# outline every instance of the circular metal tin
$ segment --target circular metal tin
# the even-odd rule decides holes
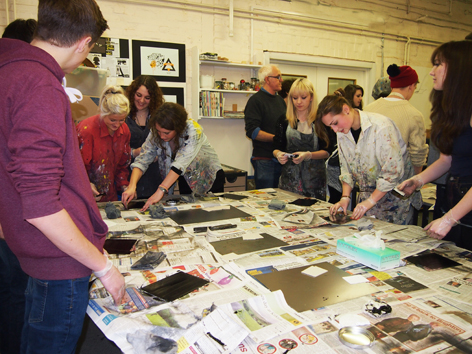
[[[177,205],[177,201],[173,200],[169,200],[165,203],[169,206],[173,206]]]
[[[338,333],[339,338],[343,344],[351,348],[357,349],[361,349],[369,347],[373,345],[375,338],[373,334],[368,330],[364,327],[358,326],[351,326],[345,327],[340,329]]]

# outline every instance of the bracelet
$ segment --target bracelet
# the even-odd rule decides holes
[[[113,263],[112,262],[109,258],[105,256],[107,259],[107,263],[104,269],[103,269],[99,271],[95,271],[93,272],[97,278],[100,278],[107,274],[109,270],[113,267]]]
[[[370,197],[366,200],[368,201],[373,205],[371,206],[375,206],[377,203]]]
[[[457,221],[454,217],[452,213],[452,209],[450,209],[450,211],[451,216],[450,217],[451,219],[456,225],[460,224],[460,221]]]
[[[419,175],[415,175],[412,179],[415,179],[421,184],[416,188],[416,192],[417,191],[421,190],[425,183],[423,181]]]
[[[158,188],[165,193],[169,192],[168,191],[168,188],[164,186],[161,184]]]
[[[346,196],[344,195],[340,198],[347,198],[351,199],[351,196],[350,195]]]

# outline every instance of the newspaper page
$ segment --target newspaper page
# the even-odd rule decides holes
[[[238,323],[250,331],[250,337],[257,343],[265,341],[278,335],[283,334],[310,323],[309,319],[289,307],[281,291],[280,290],[275,292],[235,302],[222,306],[226,313],[233,317]]]
[[[460,342],[459,336],[465,333],[464,329],[456,323],[448,316],[439,314],[410,301],[404,303],[393,305],[393,312],[387,316],[379,318],[374,318],[367,315],[363,315],[370,321],[372,325],[369,329],[376,338],[376,346],[381,347],[384,353],[398,347],[405,347],[414,352],[436,352],[449,347]]]
[[[261,343],[257,343],[249,337],[239,344],[238,348],[232,351],[231,354],[282,354],[288,351],[294,350],[294,353],[307,354],[317,353],[318,354],[326,354],[332,352],[331,348],[319,338],[315,334],[308,325],[292,331],[270,339]]]

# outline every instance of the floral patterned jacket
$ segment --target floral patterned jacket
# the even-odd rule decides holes
[[[379,219],[399,224],[403,224],[408,214],[410,204],[418,209],[422,206],[421,193],[414,193],[408,200],[402,200],[392,195],[390,191],[400,183],[414,175],[414,171],[407,148],[398,129],[390,119],[382,115],[370,112],[359,111],[361,122],[361,132],[357,145],[350,131],[348,134],[338,133],[338,145],[341,168],[340,180],[353,187],[357,181],[360,191],[358,203],[367,199],[375,189],[384,192],[389,192],[365,215],[374,215]]]
[[[194,120],[188,118],[187,123],[187,127],[180,139],[180,147],[173,160],[172,153],[169,142],[164,142],[164,149],[157,145],[151,131],[142,147],[141,152],[130,168],[138,168],[145,172],[149,166],[157,156],[162,178],[164,179],[171,170],[181,172],[193,192],[200,194],[205,194],[212,186],[218,170],[223,169],[216,153],[203,132],[203,128]]]

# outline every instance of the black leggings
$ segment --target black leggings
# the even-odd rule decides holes
[[[215,180],[210,190],[208,191],[215,193],[220,193],[224,192],[225,176],[225,172],[221,169],[217,171]],[[182,194],[192,194],[192,191],[185,179],[182,175],[180,175],[178,180],[179,188],[179,193]]]

